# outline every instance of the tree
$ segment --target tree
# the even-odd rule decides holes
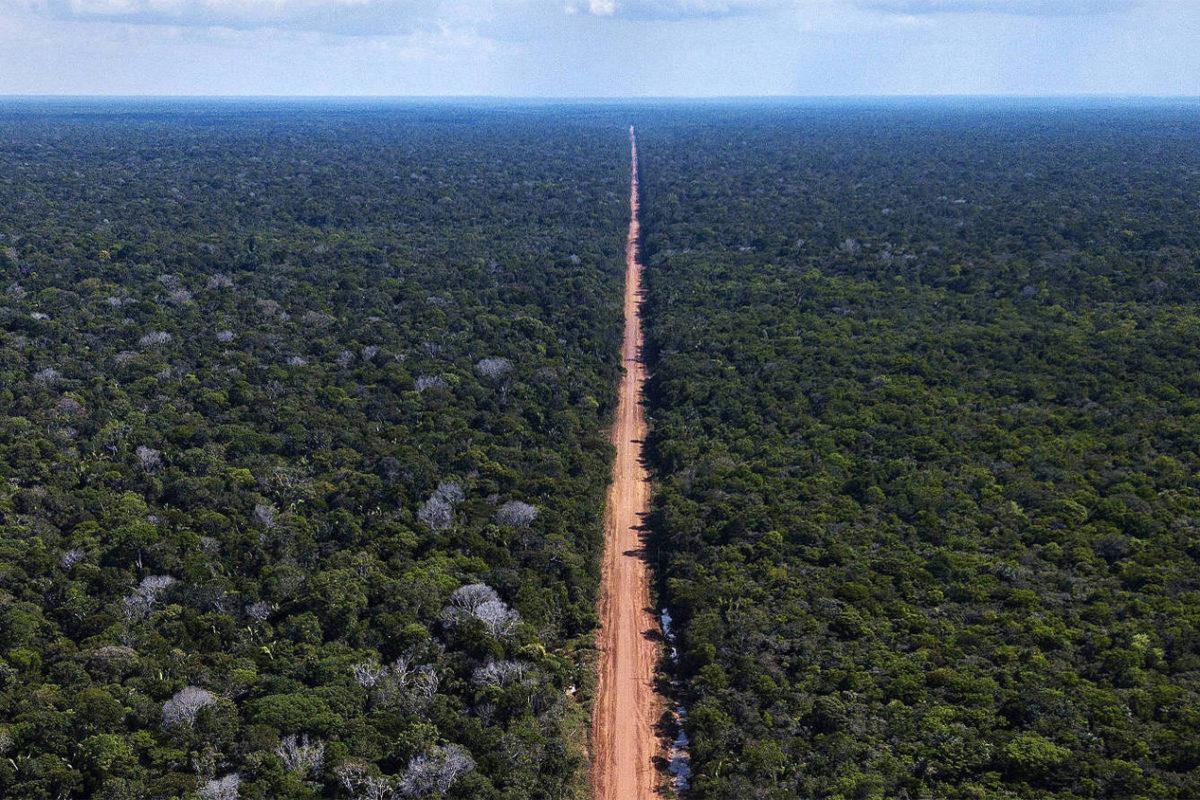
[[[122,604],[127,622],[132,622],[142,619],[150,613],[160,601],[162,596],[176,581],[173,577],[164,575],[155,575],[145,577],[130,595],[125,597]]]
[[[194,686],[187,686],[175,694],[172,698],[165,702],[162,708],[162,721],[165,728],[181,726],[193,727],[201,710],[216,704],[216,697],[210,692],[202,688]]]
[[[199,800],[237,800],[241,781],[240,774],[232,773],[222,777],[209,780],[198,789]]]
[[[520,614],[509,608],[503,601],[493,600],[481,604],[473,610],[473,615],[483,624],[485,628],[492,636],[503,637],[511,635],[515,630],[520,621]]]
[[[514,499],[505,503],[497,509],[495,517],[497,523],[503,526],[520,529],[528,528],[538,516],[538,509],[529,504]]]
[[[336,768],[335,773],[341,786],[352,800],[388,800],[395,790],[394,780],[389,777],[373,773],[364,763],[355,761],[345,763]]]
[[[136,764],[136,755],[130,745],[121,735],[107,733],[93,735],[80,742],[80,752],[84,761],[92,772],[99,776],[124,774]]]
[[[436,495],[429,498],[421,507],[418,513],[418,519],[428,528],[433,531],[443,531],[452,527],[454,520],[454,506],[445,499]]]
[[[485,584],[478,583],[461,586],[452,593],[449,605],[443,608],[442,617],[446,624],[452,626],[468,619],[477,619],[492,636],[501,637],[512,635],[520,621],[520,615],[501,600],[494,590]]]
[[[417,797],[434,792],[445,793],[462,776],[474,769],[475,763],[467,749],[455,744],[432,748],[428,753],[419,755],[412,759],[396,784],[398,792],[404,797]]]
[[[1011,769],[1019,775],[1037,780],[1043,780],[1051,776],[1055,769],[1068,761],[1072,755],[1071,751],[1052,742],[1037,733],[1029,731],[1019,734],[1004,746],[1005,759]]]
[[[318,739],[311,739],[306,735],[289,734],[282,739],[275,752],[279,757],[287,770],[301,777],[314,777],[320,772],[324,759],[325,743]]]
[[[513,368],[512,362],[509,359],[500,357],[483,358],[475,364],[475,371],[482,377],[489,380],[496,381],[501,380],[510,374]]]

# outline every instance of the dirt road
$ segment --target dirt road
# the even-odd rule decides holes
[[[593,762],[591,779],[593,800],[653,800],[658,779],[653,759],[662,753],[655,726],[664,706],[652,685],[659,652],[660,630],[650,602],[648,567],[642,556],[643,546],[639,529],[649,505],[649,481],[640,456],[647,429],[641,401],[646,374],[640,355],[643,340],[640,319],[639,204],[636,137],[630,127],[631,167],[630,200],[631,212],[626,249],[626,275],[622,356],[624,367],[612,437],[616,451],[605,521],[605,548],[600,605],[600,666],[592,732]]]

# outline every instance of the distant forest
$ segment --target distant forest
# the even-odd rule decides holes
[[[386,800],[572,800],[585,797],[602,513],[612,454],[607,434],[620,367],[622,260],[628,212],[628,124],[639,129],[653,507],[647,526],[659,605],[673,615],[678,658],[661,675],[686,708],[696,800],[1056,800],[1200,798],[1200,107],[1193,104],[962,102],[611,104],[4,100],[0,110],[0,797],[16,800]]]
[[[697,798],[1200,798],[1200,107],[1058,108],[1013,103],[1004,108],[921,106],[688,110],[644,119],[640,130],[651,373],[651,456],[657,478],[653,518],[664,599],[681,627],[679,647]]]

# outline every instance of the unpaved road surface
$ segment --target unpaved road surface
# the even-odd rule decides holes
[[[637,151],[634,131],[631,126],[630,222],[626,248],[626,278],[624,301],[623,374],[612,436],[616,454],[607,501],[600,609],[599,676],[592,731],[593,762],[591,779],[593,800],[655,800],[658,775],[654,761],[663,751],[655,727],[664,705],[652,687],[662,634],[650,603],[648,567],[644,559],[640,528],[649,505],[649,479],[641,460],[646,424],[641,401],[646,375],[641,357],[640,288]]]

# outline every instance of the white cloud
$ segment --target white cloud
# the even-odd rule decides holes
[[[1138,0],[569,0],[567,8],[568,13],[641,20],[704,19],[767,14],[783,10],[822,14],[849,15],[856,9],[908,17],[950,14],[970,14],[1024,16],[1077,16],[1103,14],[1127,10],[1133,7]]]
[[[567,5],[567,13],[583,13],[595,16],[643,20],[699,19],[708,19],[759,14],[784,8],[790,5],[786,0],[585,0],[575,0]]]
[[[238,30],[274,29],[360,36],[365,35],[389,36],[442,31],[453,28],[468,29],[493,15],[493,2],[458,0],[0,0],[0,8],[6,5],[65,22],[115,22],[127,24]]]
[[[1134,0],[856,0],[860,7],[890,14],[905,15],[970,14],[989,14],[1015,16],[1047,16],[1056,17],[1104,14],[1128,10],[1134,6]]]
[[[655,0],[0,0],[0,94],[274,94],[636,96],[765,94],[1029,94],[1098,92],[1197,95],[1200,2],[1196,0]]]

